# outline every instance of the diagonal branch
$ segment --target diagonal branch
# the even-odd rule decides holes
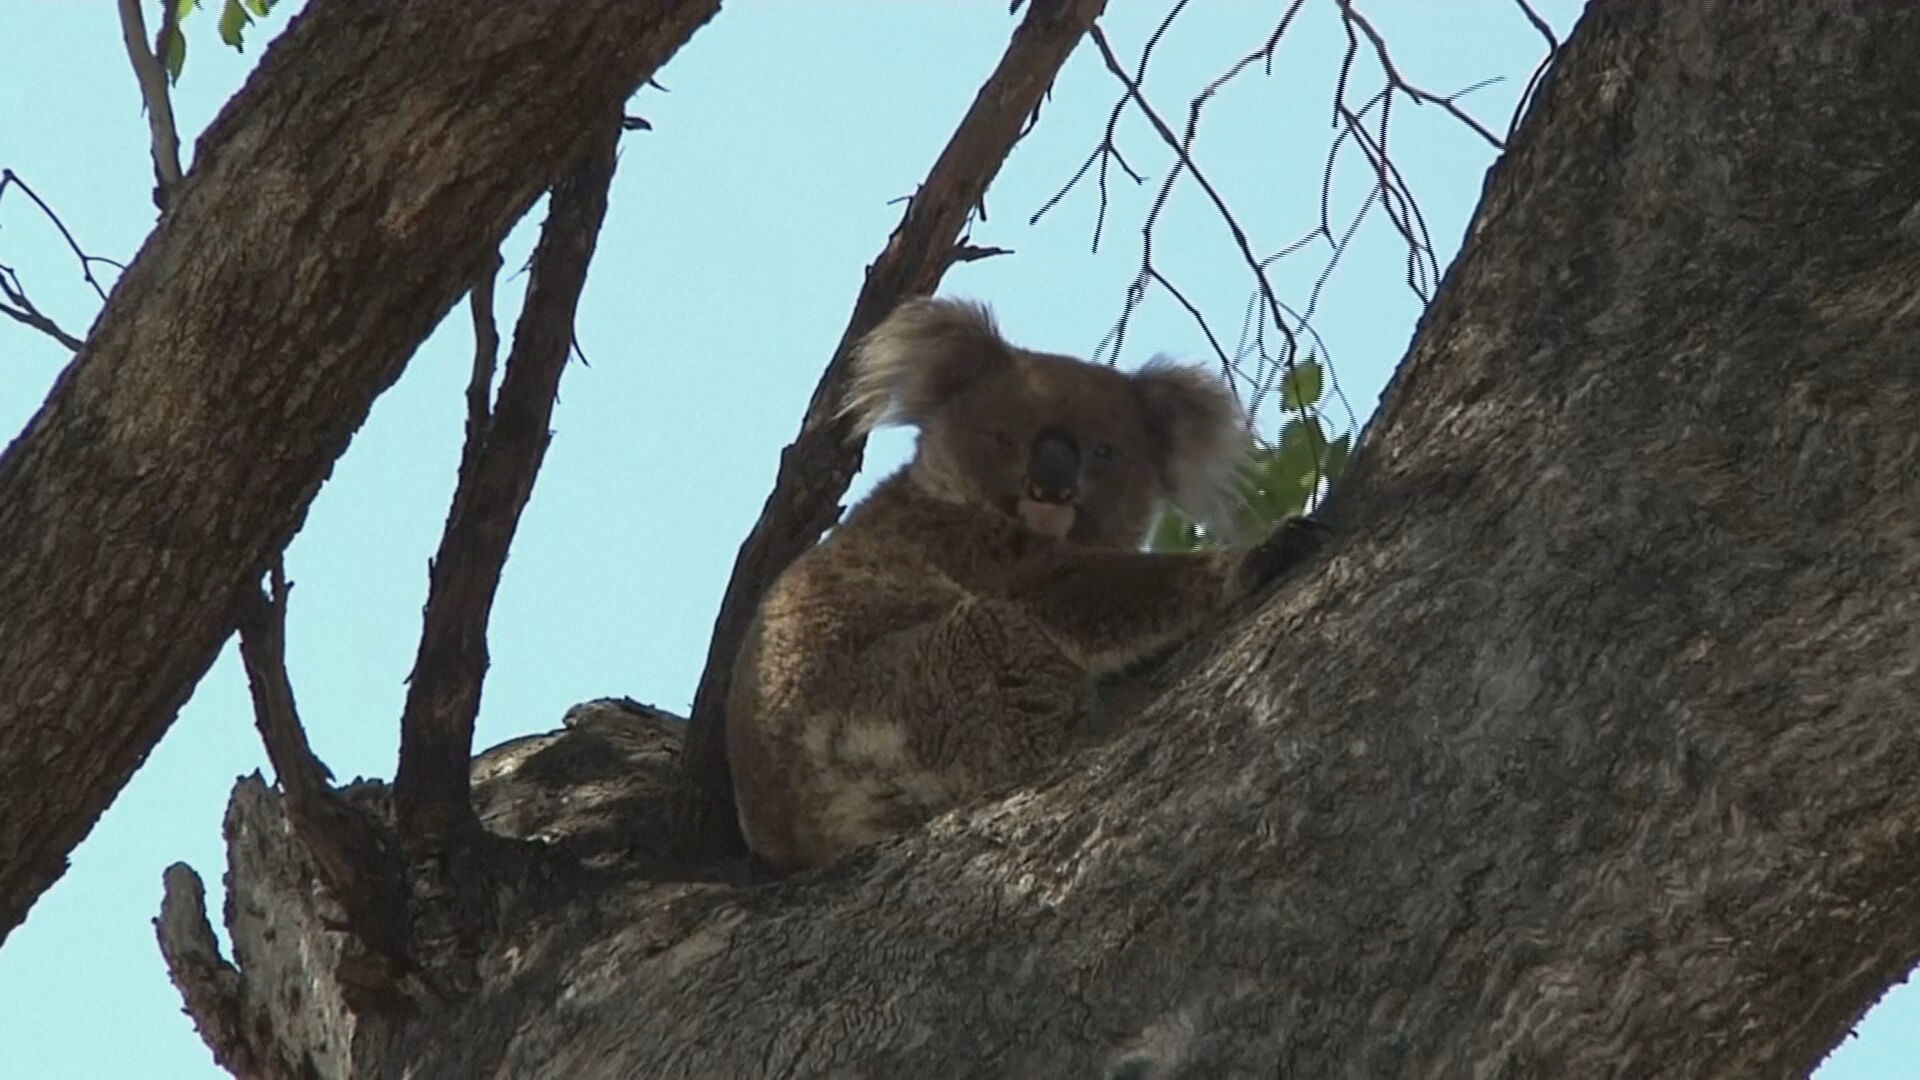
[[[548,427],[561,376],[572,349],[574,316],[605,212],[621,126],[616,115],[591,135],[577,163],[553,184],[548,218],[532,258],[527,295],[492,415],[485,410],[498,336],[492,332],[491,295],[496,256],[473,291],[477,345],[465,447],[453,504],[433,564],[421,638],[402,718],[402,743],[394,790],[400,831],[408,844],[431,848],[447,836],[477,827],[469,796],[469,764],[473,729],[488,661],[486,629],[504,562],[551,437]]]
[[[285,793],[288,819],[294,833],[313,859],[323,885],[344,912],[346,927],[371,952],[377,977],[387,981],[411,967],[407,946],[407,892],[401,862],[383,829],[330,788],[330,773],[311,751],[297,712],[285,658],[285,620],[289,587],[278,559],[270,571],[268,592],[250,588],[243,591],[235,619],[256,720],[270,761]]]
[[[285,545],[375,401],[470,285],[475,273],[595,128],[718,10],[718,0],[523,0],[509,5],[427,0],[401,5],[315,0],[268,46],[244,87],[198,139],[193,196],[178,198],[119,279],[77,357],[24,432],[0,453],[0,830],[0,938],[17,926],[169,726],[232,630],[232,600]],[[352,72],[350,93],[314,94],[313,71]],[[269,198],[247,198],[269,176],[301,176]],[[326,236],[326,244],[286,245],[287,236]]]
[[[63,220],[46,200],[10,168],[0,169],[0,196],[10,187],[17,188],[38,207],[44,216],[55,228],[80,264],[83,279],[103,302],[107,299],[107,293],[101,282],[93,275],[93,264],[102,263],[124,272],[125,266],[114,259],[88,254],[81,246]]]
[[[767,585],[839,516],[839,500],[862,461],[864,444],[837,415],[843,395],[851,346],[904,298],[932,292],[954,259],[961,230],[1069,54],[1105,7],[1105,0],[1034,0],[1006,51],[909,204],[906,214],[868,270],[845,332],[811,399],[796,440],[783,451],[774,490],[738,555],[718,616],[693,705],[674,829],[676,845],[687,854],[737,852],[743,849],[734,818],[723,731],[727,684],[735,653]]]
[[[0,302],[0,313],[22,324],[46,334],[74,352],[83,344],[82,340],[64,330],[50,317],[41,312],[28,297],[16,271],[11,267],[0,265],[0,295],[6,302]]]
[[[151,149],[156,181],[153,197],[157,207],[164,211],[183,174],[179,158],[179,143],[171,104],[166,71],[155,48],[149,48],[139,0],[119,0],[119,11],[125,46],[146,107],[151,139]],[[164,50],[170,34],[180,34],[173,0],[164,0],[162,26],[156,41],[159,50]]]

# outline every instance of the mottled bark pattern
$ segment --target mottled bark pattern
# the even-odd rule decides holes
[[[635,1076],[1048,1077],[1132,1076],[1802,1076],[1920,952],[1920,223],[1920,7],[1874,0],[1763,0],[1717,5],[1597,0],[1488,189],[1472,231],[1334,506],[1331,553],[1249,617],[1186,656],[1186,676],[1138,727],[1025,794],[954,816],[825,873],[741,893],[608,881],[521,925],[480,996],[444,1013],[357,1035],[354,1074]],[[307,898],[244,848],[233,873],[252,902],[298,909]]]
[[[0,938],[64,869],[66,857],[158,740],[229,632],[233,601],[283,546],[371,405],[581,140],[718,8],[718,0],[530,0],[508,4],[313,0],[265,55],[248,83],[201,139],[195,164],[42,410],[0,459]]]

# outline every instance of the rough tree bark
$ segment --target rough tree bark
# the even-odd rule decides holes
[[[24,433],[0,456],[0,940],[65,868],[65,859],[158,740],[232,628],[233,603],[295,532],[313,496],[371,406],[575,147],[717,9],[719,0],[528,0],[511,4],[313,0],[267,53],[247,85],[201,139],[193,170],[110,298],[79,355]]]
[[[1488,187],[1470,233],[1333,506],[1334,551],[1177,661],[1179,678],[1133,730],[1033,786],[812,875],[758,888],[662,883],[617,856],[624,822],[660,822],[673,730],[608,706],[582,712],[567,731],[483,754],[474,779],[483,821],[580,855],[586,870],[518,912],[476,995],[406,1018],[341,1011],[326,976],[335,947],[269,790],[243,782],[229,814],[236,977],[218,960],[184,874],[170,892],[166,933],[290,1053],[330,1076],[1373,1076],[1802,1075],[1920,950],[1920,208],[1920,9],[1873,0],[1763,0],[1716,6],[1596,0]]]

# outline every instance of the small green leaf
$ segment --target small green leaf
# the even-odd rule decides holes
[[[1284,409],[1302,411],[1315,405],[1322,395],[1324,374],[1322,364],[1310,357],[1293,365],[1287,372],[1282,382],[1282,401]]]
[[[268,15],[273,0],[245,0],[246,7],[252,15],[263,18]]]
[[[1199,531],[1193,522],[1178,510],[1168,509],[1161,517],[1154,530],[1148,548],[1155,552],[1181,552],[1193,550],[1199,546]]]
[[[165,41],[162,51],[162,58],[170,85],[176,85],[183,69],[186,52],[185,37],[176,23]]]
[[[1312,470],[1316,457],[1312,437],[1311,420],[1296,419],[1284,426],[1278,447],[1262,448],[1254,454],[1251,467],[1243,478],[1242,493],[1250,513],[1239,521],[1242,531],[1255,535],[1262,534],[1281,518],[1302,511],[1312,488]]]
[[[1351,453],[1352,439],[1351,434],[1344,434],[1328,445],[1322,467],[1322,471],[1329,485],[1337,482],[1344,473]]]
[[[244,50],[243,33],[253,20],[239,0],[226,0],[219,19],[219,32],[222,42],[239,51]]]
[[[1328,444],[1317,417],[1306,415],[1290,421],[1283,428],[1279,460],[1275,462],[1276,482],[1289,482],[1303,490],[1310,489],[1318,480],[1318,462]]]

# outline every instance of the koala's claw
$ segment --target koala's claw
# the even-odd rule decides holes
[[[1237,584],[1242,595],[1259,589],[1287,570],[1309,558],[1319,550],[1330,530],[1326,524],[1312,517],[1301,515],[1284,519],[1262,540],[1243,555],[1238,568]]]

